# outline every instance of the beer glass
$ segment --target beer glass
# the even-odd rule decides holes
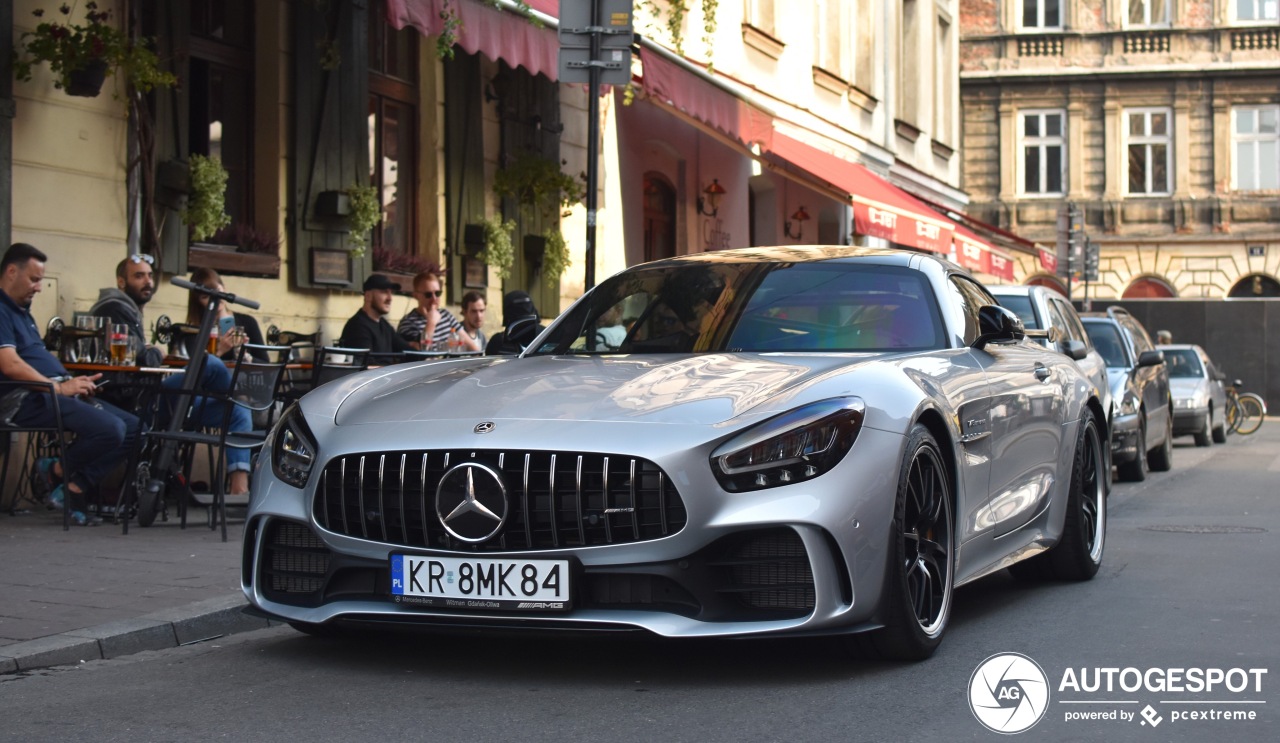
[[[218,341],[219,337],[218,328],[216,327],[211,328],[207,343],[207,352],[211,355],[218,356]]]
[[[130,345],[129,329],[126,324],[112,324],[110,328],[110,344],[109,349],[111,366],[124,366]]]
[[[76,344],[76,360],[81,363],[93,363],[95,355],[95,340],[93,336],[78,337]],[[75,320],[77,329],[89,331],[96,329],[97,325],[97,318],[89,315],[81,315]]]

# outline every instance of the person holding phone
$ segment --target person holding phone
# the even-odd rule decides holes
[[[260,346],[265,344],[258,322],[250,315],[231,311],[229,303],[222,302],[219,306],[219,316],[217,326],[217,357],[227,361],[235,361],[240,345],[247,343]],[[208,294],[189,291],[187,323],[197,326],[201,323],[209,302]],[[209,289],[225,292],[225,287],[218,273],[211,268],[198,268],[192,273],[191,282]],[[188,336],[186,340],[188,357],[193,353],[194,336]],[[262,352],[255,352],[254,359],[264,363],[269,361]]]

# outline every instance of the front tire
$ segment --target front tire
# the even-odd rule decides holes
[[[1163,443],[1149,453],[1148,461],[1150,470],[1160,472],[1169,471],[1172,467],[1173,441],[1173,418],[1172,411],[1168,412]]]
[[[1207,447],[1211,445],[1212,413],[1211,407],[1206,413],[1200,429],[1194,435],[1194,439],[1196,447]]]
[[[885,627],[860,638],[860,646],[881,657],[900,660],[922,660],[931,656],[941,642],[949,621],[954,588],[955,536],[950,477],[936,441],[924,426],[917,424],[911,429],[901,466],[890,542],[888,572],[881,607]]]
[[[1117,466],[1119,478],[1124,481],[1135,482],[1145,481],[1147,473],[1146,430],[1145,421],[1140,424],[1137,436],[1136,449],[1136,457],[1131,461]]]

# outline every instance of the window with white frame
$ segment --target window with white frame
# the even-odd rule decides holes
[[[1170,22],[1170,8],[1171,0],[1127,0],[1127,27],[1133,28],[1148,27],[1167,27]]]
[[[1244,191],[1280,189],[1280,105],[1242,106],[1233,108],[1233,190]]]
[[[1020,27],[1025,30],[1059,30],[1062,26],[1061,14],[1062,13],[1060,0],[1020,0]]]
[[[774,0],[745,0],[745,19],[748,24],[774,38],[778,38]]]
[[[1274,21],[1280,19],[1280,0],[1231,0],[1236,21],[1263,21],[1267,20]]]
[[[844,9],[845,3],[840,0],[817,0],[815,7],[816,18],[815,33],[814,65],[842,80],[848,80],[850,76],[846,59],[847,39]]]
[[[1020,113],[1021,163],[1021,192],[1027,195],[1060,195],[1065,193],[1065,159],[1066,149],[1065,126],[1066,116],[1064,110],[1045,110],[1041,111],[1028,111]]]
[[[1172,114],[1169,108],[1145,108],[1125,110],[1126,147],[1128,162],[1128,193],[1132,195],[1163,195],[1172,192],[1171,172],[1172,144]]]

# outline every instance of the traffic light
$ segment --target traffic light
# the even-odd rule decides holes
[[[1095,282],[1099,280],[1100,250],[1100,245],[1085,236],[1084,261],[1084,277],[1085,281]]]

